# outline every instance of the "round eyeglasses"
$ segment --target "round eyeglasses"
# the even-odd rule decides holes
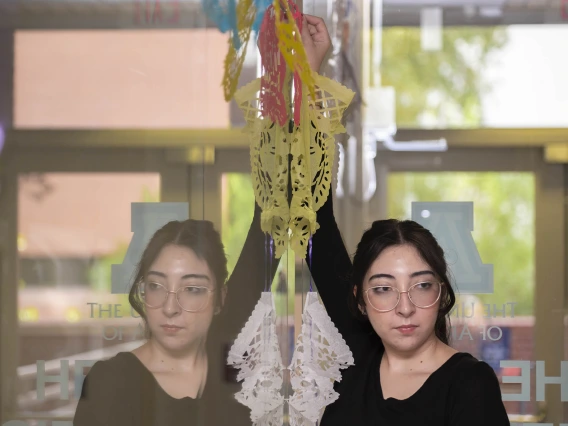
[[[140,294],[147,307],[152,308],[161,308],[165,303],[170,293],[175,294],[177,302],[181,309],[187,312],[198,312],[202,311],[207,307],[211,293],[216,291],[203,286],[187,286],[179,288],[175,291],[171,291],[159,283],[147,282],[140,285]]]
[[[389,285],[378,285],[365,290],[365,294],[368,302],[375,311],[382,312],[387,312],[396,308],[400,302],[401,294],[407,293],[410,301],[418,308],[428,308],[436,304],[441,295],[442,282],[421,282],[411,286],[407,291],[401,291],[397,288]]]

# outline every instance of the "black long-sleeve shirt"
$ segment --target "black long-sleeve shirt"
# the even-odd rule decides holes
[[[490,366],[467,353],[457,353],[432,374],[415,394],[404,400],[383,397],[380,381],[380,364],[384,351],[384,346],[368,321],[362,322],[354,317],[348,308],[349,278],[352,265],[333,214],[332,193],[318,212],[317,218],[320,227],[312,239],[312,257],[310,263],[312,276],[327,311],[353,353],[355,365],[343,370],[342,379],[335,387],[340,396],[338,400],[326,408],[320,426],[509,426],[510,424],[503,402],[497,377]]]
[[[255,204],[254,217],[239,259],[227,283],[228,294],[221,314],[214,319],[208,334],[207,349],[209,364],[206,384],[201,398],[196,399],[188,397],[177,399],[166,393],[152,374],[132,352],[122,352],[109,359],[96,362],[83,382],[82,394],[74,418],[73,426],[198,426],[251,425],[250,410],[236,401],[234,394],[240,390],[240,384],[234,381],[234,370],[226,365],[227,350],[253,310],[267,281],[271,281],[278,265],[277,261],[266,258],[265,235],[260,228],[260,208]]]

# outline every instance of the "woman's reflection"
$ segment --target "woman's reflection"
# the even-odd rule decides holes
[[[225,358],[223,350],[239,331],[252,311],[265,285],[272,279],[277,263],[267,258],[265,236],[260,229],[260,209],[256,205],[254,217],[242,251],[234,271],[227,282],[227,261],[220,235],[209,221],[190,220],[170,222],[154,234],[142,256],[129,297],[130,303],[145,322],[147,342],[131,352],[122,352],[107,360],[97,362],[86,377],[74,421],[75,426],[115,425],[158,426],[237,424],[250,424],[249,412],[234,400],[235,388],[230,384],[223,383]]]
[[[157,381],[166,392],[176,398],[188,397],[199,398],[205,386],[208,368],[206,346],[207,334],[214,315],[220,313],[227,288],[217,283],[224,283],[227,276],[226,258],[220,237],[209,222],[189,220],[184,222],[170,222],[154,235],[143,255],[135,281],[129,296],[130,303],[146,323],[148,341],[132,352],[154,375]]]

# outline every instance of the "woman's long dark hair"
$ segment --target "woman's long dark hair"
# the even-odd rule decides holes
[[[215,300],[216,307],[221,305],[222,289],[228,276],[227,261],[220,234],[215,229],[211,221],[189,219],[184,221],[171,221],[155,232],[148,244],[137,267],[134,280],[129,295],[129,302],[145,322],[147,338],[150,336],[144,302],[141,297],[140,287],[143,283],[150,268],[164,247],[171,245],[182,246],[190,249],[201,259],[206,261],[215,278],[216,287]]]
[[[455,303],[455,295],[448,277],[448,269],[443,250],[431,232],[416,222],[409,220],[402,221],[393,219],[375,221],[370,228],[363,235],[359,243],[354,257],[351,281],[351,290],[349,294],[351,307],[355,315],[361,319],[365,318],[358,308],[365,307],[365,303],[362,290],[364,277],[373,263],[383,251],[389,247],[407,244],[415,247],[421,257],[433,270],[437,277],[443,283],[438,314],[435,325],[435,336],[447,345],[449,343],[450,331],[448,327],[449,321],[449,315]]]

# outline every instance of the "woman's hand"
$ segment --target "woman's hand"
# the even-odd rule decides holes
[[[308,59],[311,69],[315,72],[319,72],[320,68],[329,48],[331,47],[331,41],[329,33],[323,19],[315,16],[304,14],[301,35],[302,40]]]

